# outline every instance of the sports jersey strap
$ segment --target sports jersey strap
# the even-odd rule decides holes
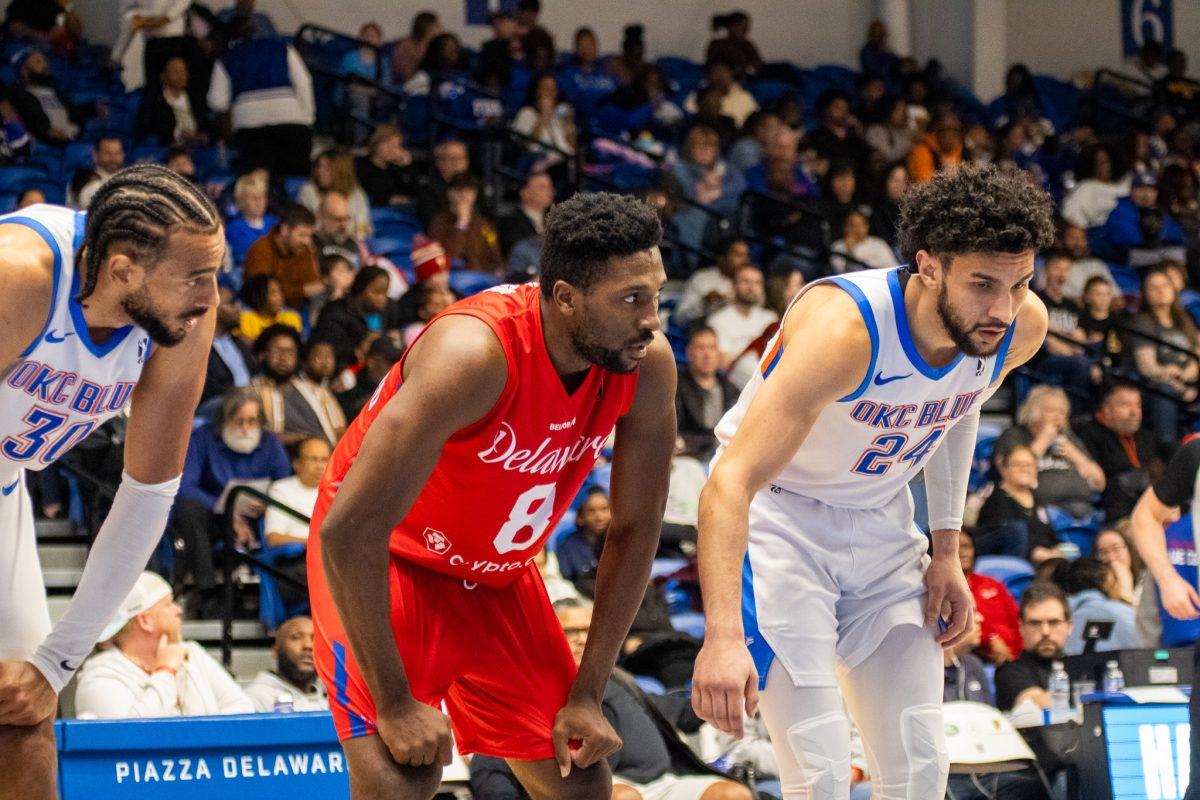
[[[402,355],[399,363],[400,381],[397,390],[403,385],[404,366],[409,355],[417,343],[428,331],[436,321],[455,315],[468,316],[479,320],[486,324],[499,341],[505,353],[507,372],[505,387],[493,407],[477,422],[456,432],[452,438],[470,435],[480,425],[486,423],[507,401],[516,388],[516,358],[511,339],[505,333],[496,317],[480,309],[466,307],[462,308],[452,307],[439,314],[424,327]]]
[[[838,286],[848,293],[855,301],[866,325],[871,344],[871,356],[867,371],[859,385],[852,393],[842,398],[837,402],[848,402],[856,399],[864,393],[869,386],[874,373],[879,351],[880,340],[874,311],[870,302],[863,291],[858,285],[839,276],[832,278],[831,283]]]
[[[1017,320],[1015,316],[1013,321],[1010,325],[1006,334],[1003,338],[995,356],[995,362],[989,385],[994,384],[1000,377],[1017,325]]]
[[[13,223],[26,226],[38,234],[51,249],[53,256],[53,285],[50,306],[46,319],[39,334],[27,346],[20,354],[21,359],[28,356],[46,333],[54,317],[61,282],[62,262],[62,254],[57,240],[41,222],[28,216],[18,216],[4,219],[3,224]]]
[[[774,343],[763,358],[760,367],[764,380],[768,377],[777,365],[782,355],[784,347],[783,340],[784,320],[799,299],[811,287],[821,284],[836,285],[852,297],[858,307],[869,335],[871,344],[871,354],[869,366],[861,383],[852,393],[842,398],[837,402],[846,402],[856,399],[868,388],[878,357],[880,340],[875,312],[870,301],[860,286],[840,275],[817,280],[807,286],[792,300],[781,319]]]

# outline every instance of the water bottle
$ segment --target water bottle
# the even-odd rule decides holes
[[[1049,722],[1053,724],[1067,721],[1070,716],[1070,702],[1071,696],[1070,679],[1061,661],[1055,661],[1052,665],[1048,688],[1051,696],[1051,707],[1049,711]]]
[[[294,703],[292,695],[288,694],[281,694],[277,696],[273,709],[275,713],[292,713],[294,710]]]
[[[1103,681],[1103,691],[1107,693],[1111,692],[1115,693],[1123,691],[1125,686],[1125,680],[1117,660],[1111,660],[1106,663],[1106,668]]]

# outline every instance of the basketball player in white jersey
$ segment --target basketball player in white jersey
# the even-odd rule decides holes
[[[0,798],[55,799],[56,752],[52,726],[58,693],[93,647],[97,637],[144,568],[162,533],[178,485],[213,334],[217,292],[215,275],[223,260],[224,240],[220,218],[210,201],[194,185],[162,167],[140,164],[116,174],[99,188],[86,213],[40,204],[0,218]],[[97,536],[68,611],[52,630],[37,553],[33,514],[22,473],[44,468],[129,404],[131,408],[125,452],[125,471],[110,511]]]
[[[850,732],[845,706],[862,732],[876,800],[935,800],[944,796],[948,765],[942,733],[942,648],[958,640],[972,625],[972,600],[957,555],[966,484],[981,405],[1010,370],[1028,360],[1042,344],[1047,326],[1047,310],[1030,290],[1036,251],[1051,244],[1052,231],[1050,199],[1018,173],[966,167],[910,191],[903,203],[900,242],[909,268],[860,272],[812,283],[793,303],[755,375],[716,430],[720,446],[699,507],[699,568],[707,619],[705,642],[694,669],[693,703],[699,716],[738,738],[744,714],[760,706],[778,757],[785,799],[846,800],[850,787]],[[924,468],[933,544],[915,527],[908,482]]]

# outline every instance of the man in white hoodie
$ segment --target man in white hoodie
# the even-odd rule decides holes
[[[252,713],[256,710],[250,700],[225,669],[195,641],[182,642],[182,610],[174,600],[171,588],[157,573],[143,572],[100,637],[100,651],[87,660],[79,673],[76,701],[77,716],[109,719]]]

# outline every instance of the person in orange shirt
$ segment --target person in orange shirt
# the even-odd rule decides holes
[[[310,297],[321,294],[324,290],[313,249],[314,214],[303,206],[295,205],[285,210],[276,226],[267,234],[251,245],[245,257],[244,272],[246,280],[258,275],[267,275],[279,281],[287,307],[302,311]]]
[[[953,112],[943,112],[936,117],[928,132],[923,139],[915,143],[909,155],[908,164],[911,180],[915,183],[924,183],[930,181],[937,172],[959,166],[964,160],[964,140],[962,124]]]

